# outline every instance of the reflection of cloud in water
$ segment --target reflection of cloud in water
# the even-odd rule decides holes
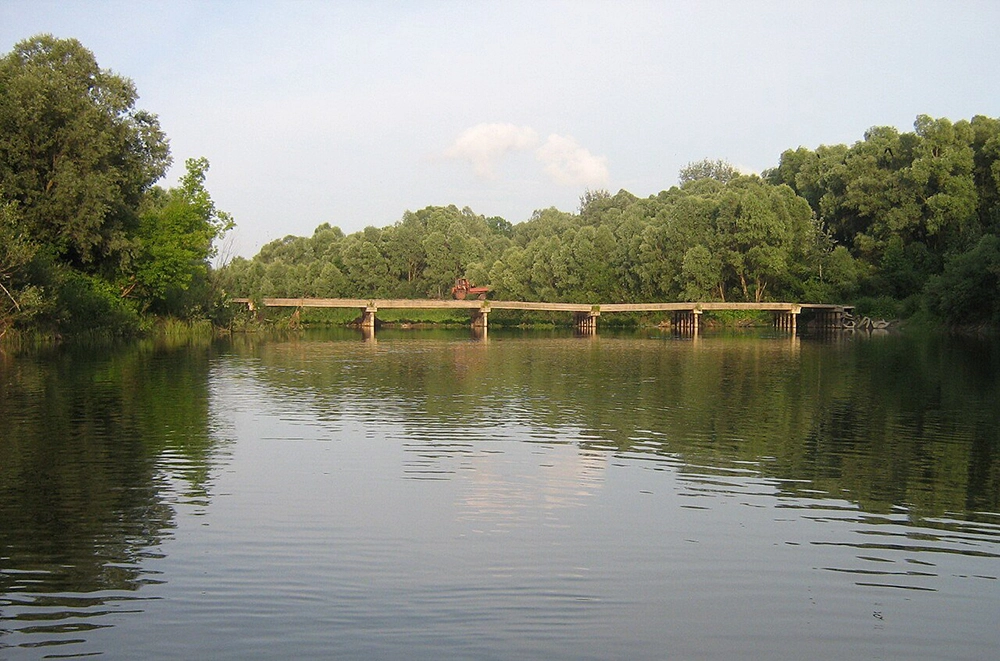
[[[460,520],[488,523],[499,529],[521,522],[541,518],[552,518],[556,510],[580,506],[602,487],[607,466],[607,454],[582,450],[574,444],[552,445],[530,445],[520,444],[516,447],[499,452],[480,452],[468,457],[468,468],[459,475],[463,481],[463,494],[458,515]],[[541,458],[519,456],[523,453],[544,454]]]
[[[408,429],[401,440],[406,453],[403,469],[404,479],[456,481],[459,485],[458,519],[466,521],[490,522],[500,529],[518,522],[551,519],[557,510],[581,505],[603,485],[609,457],[607,452],[588,449],[573,440],[581,435],[573,429],[548,429],[544,435],[520,425],[492,425],[488,427],[472,427],[465,425],[454,427],[432,425],[419,429]]]

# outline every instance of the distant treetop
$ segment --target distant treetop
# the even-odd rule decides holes
[[[679,171],[679,182],[681,186],[693,181],[704,179],[714,179],[724,184],[741,175],[737,168],[727,161],[721,159],[713,160],[707,158],[700,161],[690,163]]]

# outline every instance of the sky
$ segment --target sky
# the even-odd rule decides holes
[[[1000,2],[971,0],[930,1],[607,1],[285,1],[0,0],[0,51],[7,54],[17,42],[41,32],[78,40],[94,53],[100,66],[134,80],[140,96],[137,107],[156,113],[170,141],[174,164],[162,185],[175,185],[187,158],[206,157],[211,165],[206,184],[218,208],[233,214],[237,226],[220,248],[221,259],[253,255],[266,243],[289,235],[310,236],[319,224],[337,225],[346,233],[397,223],[406,211],[451,204],[519,224],[548,206],[575,212],[586,189],[626,190],[642,198],[675,186],[680,168],[701,158],[724,159],[749,173],[776,166],[784,149],[857,142],[871,126],[893,126],[907,132],[919,114],[958,120],[1000,114]]]

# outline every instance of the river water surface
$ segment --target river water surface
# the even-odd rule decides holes
[[[484,342],[463,332],[381,331],[376,342],[340,331],[273,339],[238,338],[201,346],[136,345],[101,351],[70,350],[0,359],[0,659],[99,657],[114,659],[996,659],[1000,633],[1000,345],[988,341],[860,335],[810,339],[771,335],[711,335],[685,338],[656,332],[592,336],[492,333]]]

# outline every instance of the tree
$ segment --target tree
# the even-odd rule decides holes
[[[681,186],[691,182],[703,179],[712,179],[725,184],[741,175],[739,170],[727,161],[721,159],[713,160],[707,158],[700,161],[690,163],[679,171],[678,179]]]
[[[584,217],[590,208],[612,198],[610,194],[606,189],[596,189],[592,190],[587,188],[584,193],[580,198],[579,203],[579,214]]]
[[[11,326],[25,323],[39,313],[43,305],[41,288],[30,284],[27,269],[34,258],[38,248],[19,228],[17,209],[13,203],[8,203],[0,207],[0,338],[4,335]]]
[[[984,232],[1000,234],[1000,120],[982,116],[975,116],[970,123],[973,134],[974,179],[979,201],[979,212],[980,224]]]
[[[463,242],[461,237],[451,236],[446,232],[435,230],[427,235],[421,242],[422,247],[426,255],[426,266],[424,273],[427,283],[426,295],[434,297],[443,297],[454,283],[455,279],[463,274],[463,268],[461,263],[459,250]]]
[[[930,278],[926,288],[928,302],[932,311],[954,323],[987,323],[1000,324],[1000,237],[988,233],[972,249],[949,259],[940,275]]]
[[[699,244],[690,248],[685,252],[681,267],[684,287],[682,294],[685,300],[694,301],[710,300],[714,296],[722,293],[722,265],[720,259],[709,251],[704,245]]]
[[[836,176],[839,166],[843,166],[849,148],[843,144],[831,146],[822,145],[814,151],[803,147],[783,152],[778,167],[764,172],[764,178],[774,186],[783,184],[789,186],[794,192],[807,200],[818,218],[824,215],[824,199],[831,195],[843,194],[842,182]]]
[[[758,302],[762,301],[767,286],[775,279],[782,276],[787,265],[788,245],[790,241],[790,228],[768,198],[769,191],[762,183],[735,188],[729,186],[719,200],[718,230],[722,237],[722,257],[724,265],[735,275],[745,300]]]
[[[513,225],[508,221],[502,217],[496,216],[486,218],[486,222],[492,231],[507,238],[513,237]]]
[[[20,42],[0,63],[0,187],[4,200],[18,202],[23,230],[60,260],[90,272],[116,267],[132,248],[130,237],[137,223],[137,211],[144,194],[164,173],[170,162],[167,141],[154,115],[135,108],[137,93],[132,81],[99,67],[92,53],[74,39],[60,40],[46,34]]]
[[[383,295],[389,287],[389,264],[377,246],[378,232],[376,228],[370,227],[374,232],[361,232],[348,236],[343,243],[342,259],[343,267],[343,274],[346,278],[351,292],[354,296],[369,297]]]
[[[209,164],[205,158],[186,160],[186,173],[181,178],[179,187],[165,191],[157,187],[148,195],[141,214],[136,240],[138,244],[134,258],[128,265],[122,285],[124,295],[139,299],[143,308],[161,306],[169,293],[187,290],[194,279],[207,276],[210,260],[216,253],[214,242],[234,226],[231,215],[217,209],[204,184]]]

